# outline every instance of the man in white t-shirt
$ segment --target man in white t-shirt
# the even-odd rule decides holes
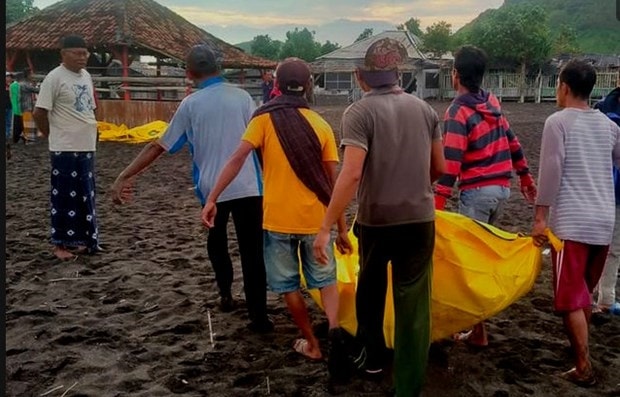
[[[61,260],[73,259],[77,253],[94,253],[99,250],[97,220],[95,206],[95,156],[97,137],[97,123],[95,115],[96,104],[93,83],[90,75],[85,69],[89,55],[86,43],[82,37],[73,35],[64,37],[61,41],[61,51],[62,63],[48,74],[42,82],[33,114],[37,127],[44,136],[48,137],[51,162],[51,242],[54,246],[54,255]]]

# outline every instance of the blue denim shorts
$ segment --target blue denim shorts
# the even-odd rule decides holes
[[[459,207],[459,213],[476,220],[493,225],[499,218],[506,201],[510,195],[510,188],[497,185],[480,187],[464,190],[460,192]]]
[[[307,289],[319,289],[336,283],[336,265],[333,253],[333,242],[329,243],[327,249],[330,260],[327,265],[320,265],[315,259],[312,247],[315,238],[314,234],[305,235],[301,234],[284,234],[265,230],[263,236],[265,265],[268,285],[271,291],[280,294],[300,290],[301,284],[300,263],[306,283]]]

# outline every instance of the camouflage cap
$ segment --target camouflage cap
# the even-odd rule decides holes
[[[407,51],[404,45],[398,41],[390,38],[383,38],[372,43],[368,48],[365,54],[364,63],[360,68],[364,81],[371,87],[377,87],[396,84],[398,81],[398,69],[407,62],[408,56]]]

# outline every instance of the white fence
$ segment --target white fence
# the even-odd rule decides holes
[[[533,77],[527,76],[523,85],[520,74],[508,73],[488,73],[484,78],[482,86],[484,89],[493,93],[497,96],[500,101],[509,100],[507,101],[518,100],[522,98],[526,101],[533,101],[538,103],[544,101],[551,101],[555,100],[555,93],[558,75],[540,75]],[[618,76],[618,72],[602,72],[597,74],[597,82],[591,94],[590,101],[595,101],[600,99],[606,95],[617,86]],[[451,77],[449,72],[442,72],[440,78],[440,90],[439,99],[447,99],[454,98],[455,92],[452,87]]]

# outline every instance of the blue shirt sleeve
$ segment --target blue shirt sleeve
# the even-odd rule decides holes
[[[187,102],[184,99],[181,103],[172,118],[168,127],[162,137],[160,138],[159,143],[171,154],[173,154],[180,150],[188,140],[188,132],[191,127],[191,123],[190,114]]]

